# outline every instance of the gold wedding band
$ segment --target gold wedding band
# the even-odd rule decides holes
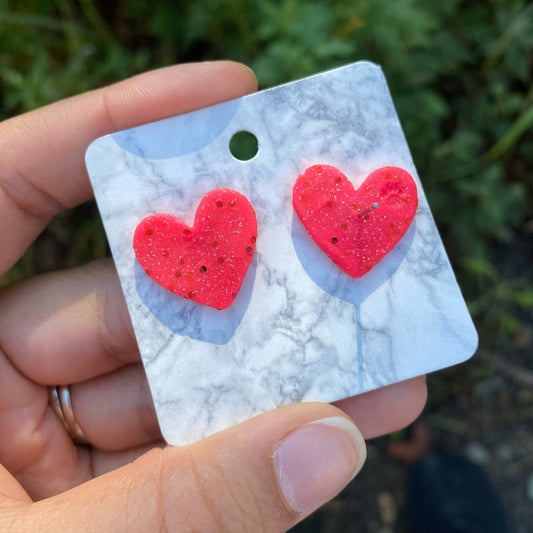
[[[71,437],[74,443],[80,445],[88,445],[89,443],[82,430],[76,421],[72,405],[69,386],[60,385],[62,386],[50,387],[50,403],[56,414],[63,424],[70,437]]]

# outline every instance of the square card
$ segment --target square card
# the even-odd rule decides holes
[[[171,445],[185,445],[268,410],[297,401],[334,401],[462,362],[475,353],[477,335],[436,228],[381,69],[368,61],[357,63],[200,110],[95,139],[87,151],[86,162],[135,331],[164,439]],[[198,204],[209,191],[227,187],[247,197],[257,216],[255,252],[237,297],[227,309],[219,310],[192,301],[163,288],[140,265],[132,245],[136,227],[147,216],[168,212],[192,227]],[[418,208],[405,234],[394,248],[366,274],[359,278],[348,277],[317,245],[293,210],[292,193],[295,180],[311,165],[332,165],[346,175],[356,190],[373,170],[388,166],[400,167],[412,175],[418,194]],[[231,138],[239,131],[250,131],[258,140],[258,153],[248,161],[237,160],[228,149]]]

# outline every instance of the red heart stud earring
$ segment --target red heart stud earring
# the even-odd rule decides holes
[[[176,216],[169,214],[157,214],[144,218],[138,225],[134,233],[133,246],[138,261],[148,275],[162,287],[180,296],[217,309],[224,309],[231,305],[240,289],[253,257],[257,234],[257,221],[253,207],[246,197],[236,191],[228,189],[216,189],[206,194],[201,200],[196,212],[193,226],[189,226]]]
[[[315,242],[338,267],[351,277],[358,278],[367,273],[389,253],[397,244],[409,227],[417,210],[418,200],[416,184],[409,173],[399,167],[385,167],[372,171],[358,189],[354,189],[351,183],[342,172],[333,166],[325,165],[315,165],[308,168],[297,179],[293,188],[293,206],[298,217],[309,234]]]

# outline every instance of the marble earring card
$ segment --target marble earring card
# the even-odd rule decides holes
[[[290,403],[308,401],[334,401],[462,362],[472,355],[477,345],[477,336],[430,211],[381,69],[370,62],[361,62],[204,109],[102,137],[91,143],[85,158],[130,313],[164,438],[172,445],[185,445],[263,412]],[[162,213],[173,214],[191,227],[202,197],[220,187],[236,191],[250,202],[258,219],[254,255],[233,304],[221,311],[184,298],[160,286],[139,264],[132,244],[136,228],[145,217]],[[385,166],[401,167],[415,179],[419,203],[415,216],[398,244],[361,278],[350,277],[328,258],[306,231],[292,206],[292,189],[299,175],[312,165],[329,165],[338,168],[357,189],[371,172]],[[248,161],[237,160],[228,149],[231,138],[239,131],[250,131],[258,140],[258,153]]]

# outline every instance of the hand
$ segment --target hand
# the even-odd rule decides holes
[[[185,448],[164,447],[126,307],[112,262],[107,259],[68,271],[49,273],[0,290],[0,463],[0,530],[5,531],[152,531],[157,529],[211,531],[285,531],[341,490],[360,468],[365,454],[361,432],[367,439],[398,429],[416,418],[425,401],[425,381],[421,377],[330,405],[315,403],[292,405],[262,415]],[[230,62],[179,65],[147,73],[105,88],[64,100],[0,124],[0,274],[9,269],[55,214],[88,200],[92,193],[83,162],[85,148],[97,136],[234,98],[255,90],[255,77],[247,68]],[[75,446],[48,402],[48,386],[70,384],[74,415],[92,446]]]

